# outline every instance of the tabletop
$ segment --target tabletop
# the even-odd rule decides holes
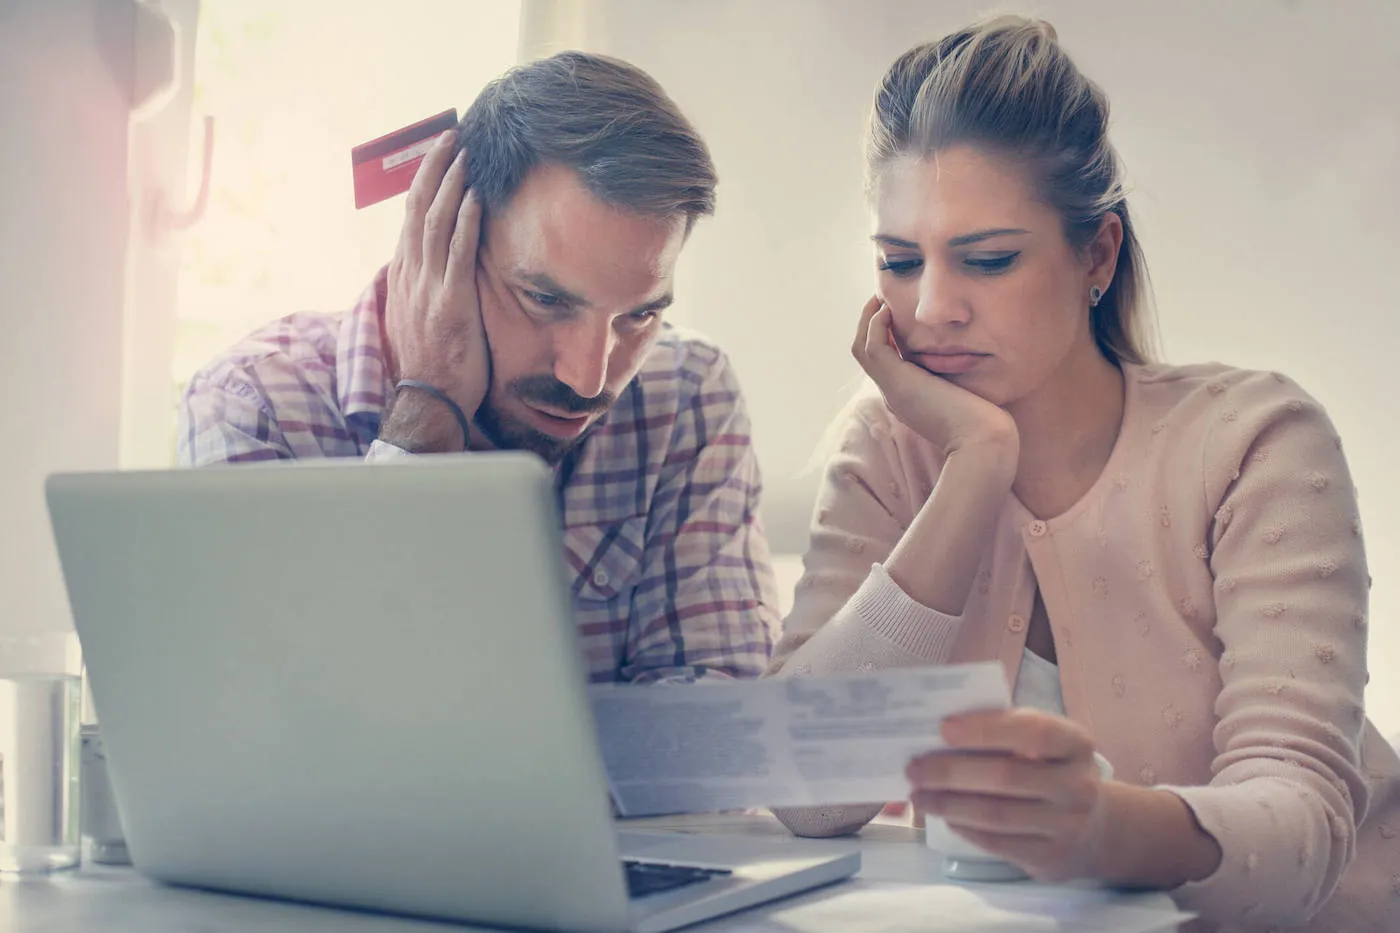
[[[474,927],[173,887],[150,881],[131,868],[84,865],[81,869],[33,878],[0,879],[0,928],[10,933],[75,933],[100,930],[110,933],[152,933],[156,931],[292,933],[425,933],[479,929]],[[883,925],[870,915],[869,903],[889,902],[893,896],[948,884],[940,874],[941,855],[924,846],[921,829],[885,823],[870,824],[859,836],[838,840],[795,840],[770,815],[720,814],[619,821],[627,831],[732,834],[762,837],[801,848],[858,846],[862,854],[862,870],[853,880],[709,922],[693,929],[705,931],[842,929],[845,923],[835,924],[840,898],[856,895],[866,898],[862,911],[868,929],[904,929],[904,924]],[[1080,925],[1047,927],[1051,929],[1108,929],[1094,924],[1094,917],[1111,909],[1171,910],[1173,904],[1165,895],[1107,892],[1082,886],[1053,886],[1024,883],[994,887],[1056,903],[1075,898]],[[831,914],[832,924],[823,923],[823,912]],[[801,922],[786,922],[790,914]],[[1171,923],[1155,929],[1175,929]]]

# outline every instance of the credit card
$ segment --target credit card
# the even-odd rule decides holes
[[[453,108],[355,147],[351,150],[355,207],[361,209],[407,191],[423,158],[441,133],[457,126],[457,113]]]

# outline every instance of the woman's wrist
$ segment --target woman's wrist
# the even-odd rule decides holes
[[[1197,821],[1192,811],[1182,799],[1169,791],[1135,786],[1117,781],[1107,781],[1102,784],[1104,837],[1098,848],[1096,879],[1113,886],[1160,890],[1170,890],[1188,882],[1203,880],[1216,871],[1222,858],[1219,844]]]
[[[915,601],[948,615],[961,616],[984,553],[1015,477],[1014,461],[1008,464],[1008,451],[1000,446],[979,447],[969,446],[946,458],[930,498],[924,503],[884,564],[891,578]]]
[[[1009,473],[1013,480],[1019,461],[1019,435],[1014,422],[1008,418],[1005,425],[990,425],[975,435],[959,439],[949,444],[944,451],[945,464],[956,461],[975,461],[982,466],[996,470],[998,474]]]
[[[950,469],[977,478],[980,483],[1008,493],[1014,483],[1019,461],[1019,439],[1014,432],[1007,436],[992,436],[965,443],[961,446],[945,451],[942,473],[947,474]]]

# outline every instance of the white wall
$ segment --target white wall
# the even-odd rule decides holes
[[[1400,316],[1391,275],[1400,246],[1400,2],[1355,0],[1349,3],[1187,0],[1171,4],[1065,0],[1020,7],[1050,20],[1082,68],[1105,87],[1114,105],[1114,137],[1127,165],[1159,304],[1165,356],[1175,362],[1214,359],[1289,372],[1328,407],[1345,441],[1358,487],[1373,575],[1371,716],[1389,733],[1400,727],[1400,497],[1391,470],[1400,460],[1400,397],[1390,372],[1400,345]],[[682,264],[676,316],[720,340],[734,359],[752,405],[757,444],[770,487],[768,517],[778,548],[801,549],[811,480],[796,478],[856,369],[846,353],[857,311],[872,287],[869,223],[860,190],[859,136],[873,84],[895,55],[984,13],[985,3],[920,0],[736,0],[569,3],[538,3],[582,31],[574,44],[630,59],[655,75],[696,123],[714,150],[721,177],[718,217],[698,228]],[[570,44],[568,29],[546,29],[527,18],[527,55]]]
[[[199,217],[180,218],[181,214],[197,214],[197,193],[203,169],[202,119],[199,149],[189,152],[195,42],[201,0],[143,0],[161,16],[147,21],[151,45],[138,44],[137,57],[164,90],[147,99],[130,120],[128,188],[133,209],[129,222],[123,316],[121,428],[118,463],[124,469],[165,467],[171,463],[174,447],[173,391],[170,373],[176,345],[178,272],[185,235],[180,224],[198,222]],[[164,45],[158,20],[165,19],[174,48]],[[187,163],[192,177],[187,192]]]
[[[117,461],[124,254],[127,228],[126,167],[127,116],[132,64],[130,5],[94,0],[49,3],[44,0],[11,0],[0,5],[0,294],[0,426],[6,452],[0,459],[0,631],[28,628],[69,628],[70,623],[42,497],[43,478],[50,470],[113,467]]]
[[[199,0],[155,0],[144,17],[134,0],[8,0],[0,5],[0,329],[0,430],[7,450],[0,462],[0,630],[72,627],[43,499],[43,479],[54,471],[107,469],[149,457],[151,425],[169,410],[169,347],[171,331],[170,254],[150,238],[144,217],[128,205],[142,203],[160,184],[181,182],[188,92],[158,111],[147,89],[163,87],[177,70],[162,11],[192,26]],[[151,105],[149,118],[131,127],[131,107],[141,100]],[[162,142],[147,131],[159,122],[175,140]],[[122,407],[145,416],[121,425]]]

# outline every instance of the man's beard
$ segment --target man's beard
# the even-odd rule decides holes
[[[599,422],[595,420],[582,434],[573,438],[559,438],[539,430],[522,420],[498,410],[488,395],[476,413],[474,423],[491,444],[500,450],[523,450],[533,452],[551,465],[559,464],[569,452],[585,440]],[[572,414],[593,414],[605,412],[617,398],[606,390],[592,398],[583,398],[563,383],[549,375],[532,375],[518,378],[505,385],[505,393],[527,404],[539,405],[554,411]]]

